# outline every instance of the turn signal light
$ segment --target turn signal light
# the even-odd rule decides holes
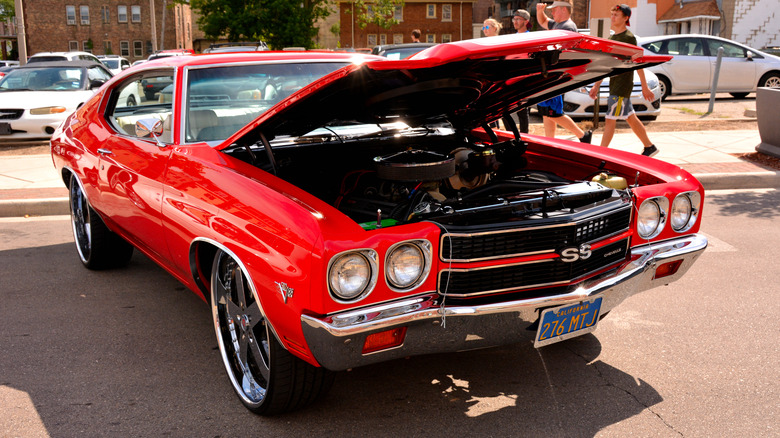
[[[674,275],[678,270],[682,262],[682,260],[675,261],[663,264],[657,267],[655,273],[655,279],[657,279],[672,275]]]
[[[372,334],[367,337],[363,346],[362,353],[365,354],[388,349],[402,345],[404,341],[407,327],[406,326]]]

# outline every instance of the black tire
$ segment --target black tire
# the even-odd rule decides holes
[[[132,95],[130,95],[127,99],[126,106],[130,107],[132,106],[136,106],[137,104],[135,97]]]
[[[671,89],[672,91],[670,80],[663,76],[658,75],[659,83],[659,87],[661,88],[662,96],[661,94],[661,99],[662,101],[667,99],[667,98],[671,93]]]
[[[733,98],[738,99],[743,99],[750,93],[739,92],[741,93],[729,93]]]
[[[72,227],[78,255],[85,267],[92,270],[100,270],[125,266],[131,259],[133,252],[133,246],[108,229],[98,214],[92,209],[87,200],[80,183],[76,177],[72,175],[69,186],[69,199]]]
[[[775,72],[771,72],[764,75],[761,79],[758,84],[759,87],[780,88],[780,73]]]
[[[315,367],[292,355],[279,344],[265,316],[239,263],[228,253],[218,250],[213,261],[211,279],[211,302],[217,340],[222,359],[234,390],[244,405],[252,412],[262,415],[271,415],[294,410],[306,406],[328,392],[333,382],[333,373],[322,368]]]
[[[147,102],[152,101],[154,100],[155,92],[153,91],[144,91],[145,99],[146,97]]]

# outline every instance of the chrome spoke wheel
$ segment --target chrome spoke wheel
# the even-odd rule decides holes
[[[252,407],[260,406],[264,402],[269,388],[271,359],[269,330],[265,319],[239,264],[226,253],[220,252],[215,259],[212,277],[212,299],[215,328],[223,361],[235,390],[247,406]]]
[[[90,207],[79,183],[74,179],[70,185],[70,191],[69,195],[72,227],[79,255],[82,261],[86,263],[90,258],[91,254],[92,244],[90,213]]]

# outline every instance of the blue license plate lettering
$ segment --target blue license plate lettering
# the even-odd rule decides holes
[[[541,315],[539,327],[535,342],[535,347],[540,347],[594,331],[599,318],[602,297],[597,297],[589,300],[557,308],[547,309]]]

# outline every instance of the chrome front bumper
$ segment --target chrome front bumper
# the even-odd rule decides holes
[[[318,318],[305,315],[301,317],[303,331],[310,349],[319,363],[327,369],[340,370],[415,355],[468,350],[515,343],[525,339],[533,340],[536,332],[528,330],[538,319],[542,309],[576,303],[592,296],[602,296],[601,314],[605,314],[631,295],[675,281],[683,276],[708,245],[705,236],[695,234],[631,249],[630,259],[615,270],[572,286],[568,292],[556,296],[526,299],[482,305],[441,305],[441,297],[437,294],[422,295],[380,305]],[[404,343],[398,347],[363,355],[362,350],[366,337],[371,334],[402,326],[408,327]],[[678,260],[682,262],[675,274],[658,279],[654,279],[656,266]]]

